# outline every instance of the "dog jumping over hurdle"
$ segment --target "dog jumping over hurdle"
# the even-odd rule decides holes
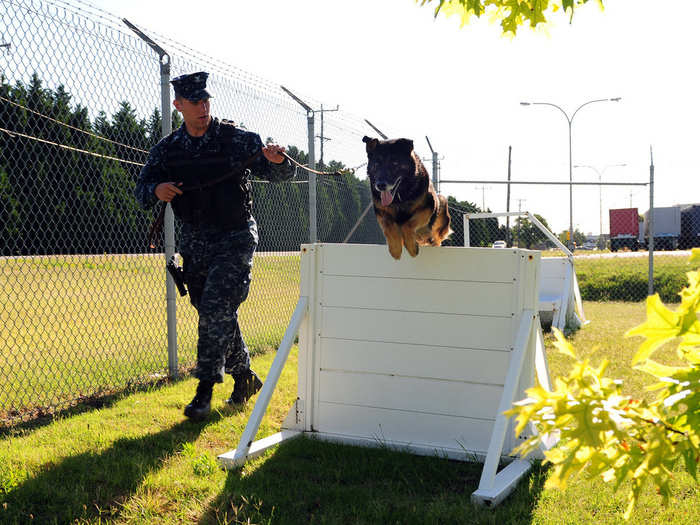
[[[403,245],[413,258],[419,253],[419,245],[428,246],[439,246],[451,233],[447,198],[436,193],[425,166],[413,150],[413,140],[404,138],[381,140],[364,136],[362,140],[366,145],[368,160],[367,172],[369,177],[375,215],[387,241],[390,254],[397,260],[401,257]]]

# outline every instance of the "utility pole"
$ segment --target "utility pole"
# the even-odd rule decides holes
[[[332,139],[324,136],[324,112],[332,112],[340,110],[337,104],[335,109],[324,109],[322,103],[319,110],[313,110],[313,111],[321,114],[321,125],[320,134],[315,137],[320,139],[320,159],[319,161],[320,165],[324,165],[324,142]]]
[[[485,185],[480,187],[478,186],[474,188],[478,190],[481,189],[482,193],[482,211],[486,213],[485,200],[485,189],[491,189],[491,186],[485,186]]]

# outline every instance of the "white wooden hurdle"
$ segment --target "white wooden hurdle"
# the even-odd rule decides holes
[[[539,252],[525,250],[448,247],[423,247],[415,259],[405,254],[399,262],[392,259],[384,245],[315,244],[302,246],[300,299],[237,448],[218,457],[223,468],[235,468],[282,441],[303,434],[326,440],[369,446],[385,446],[415,453],[464,460],[485,461],[478,489],[472,495],[473,502],[495,505],[508,495],[531,466],[529,461],[511,457],[509,452],[534,431],[530,429],[515,437],[514,422],[502,415],[537,380],[547,389],[550,385],[538,314]],[[279,434],[253,441],[298,331],[299,339],[298,396]],[[510,463],[498,473],[498,465],[502,458]]]

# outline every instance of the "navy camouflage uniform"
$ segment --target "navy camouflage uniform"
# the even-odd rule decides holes
[[[236,377],[250,368],[249,353],[240,331],[237,312],[239,306],[246,298],[249,291],[254,253],[258,243],[257,224],[251,213],[252,206],[250,176],[276,181],[292,178],[293,170],[287,159],[281,164],[273,164],[259,154],[242,176],[230,182],[213,186],[208,198],[221,201],[217,204],[196,197],[190,209],[179,210],[177,203],[189,194],[184,184],[184,193],[172,201],[175,215],[182,223],[178,249],[183,259],[183,270],[191,301],[199,314],[198,330],[197,363],[193,375],[201,380],[222,383],[224,371]],[[263,145],[258,134],[235,127],[232,123],[213,118],[203,137],[191,137],[184,124],[153,147],[136,184],[135,197],[146,210],[156,204],[155,187],[162,182],[180,182],[183,175],[187,175],[187,166],[199,174],[194,180],[205,182],[237,167],[260,151]],[[186,168],[173,170],[171,159]],[[217,208],[219,216],[208,208]],[[195,189],[189,193],[195,196],[199,190]],[[213,158],[215,163],[206,163]]]

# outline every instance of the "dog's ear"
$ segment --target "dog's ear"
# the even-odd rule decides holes
[[[366,149],[368,153],[374,150],[376,147],[379,141],[375,138],[371,138],[367,136],[364,136],[362,140],[363,142],[367,144]]]
[[[397,139],[395,144],[403,151],[407,154],[410,154],[412,150],[413,152],[413,147],[414,145],[412,140],[410,139],[404,138],[401,138]]]

